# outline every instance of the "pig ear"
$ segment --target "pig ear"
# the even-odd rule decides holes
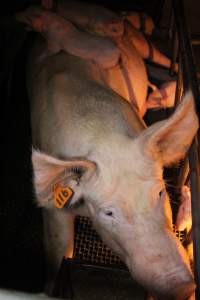
[[[45,206],[45,204],[52,193],[52,184],[57,183],[63,178],[63,171],[66,177],[74,174],[73,178],[77,179],[77,181],[83,180],[88,180],[93,175],[96,170],[96,165],[94,162],[84,159],[80,159],[62,160],[48,155],[34,149],[33,148],[32,155],[32,160],[34,175],[34,183],[36,195],[40,206]],[[73,186],[73,189],[77,188]]]
[[[158,122],[146,129],[142,135],[137,138],[139,138],[142,151],[149,155],[154,159],[159,159],[165,167],[179,160],[184,157],[198,129],[199,122],[195,110],[194,99],[192,93],[188,92],[184,97],[182,101],[178,106],[176,110],[173,114],[169,119]]]

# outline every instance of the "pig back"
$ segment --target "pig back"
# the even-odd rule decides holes
[[[145,126],[142,120],[126,101],[111,90],[95,82],[90,75],[87,62],[77,57],[62,52],[42,59],[42,54],[46,51],[44,43],[39,39],[35,44],[30,55],[27,70],[27,82],[28,92],[31,103],[31,117],[33,141],[33,146],[49,154],[62,157],[81,156],[86,156],[90,151],[94,151],[99,144],[104,143],[109,143],[116,136],[122,135],[134,138]]]

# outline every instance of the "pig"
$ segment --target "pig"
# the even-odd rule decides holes
[[[156,47],[152,41],[148,38],[141,32],[132,26],[132,25],[130,21],[125,19],[124,23],[125,22],[128,29],[128,37],[130,41],[134,46],[140,54],[142,58],[147,59],[157,64],[167,68],[170,68],[171,64],[171,60]],[[176,68],[177,70],[177,65]]]
[[[118,63],[120,52],[119,54],[119,50],[113,42],[109,39],[105,37],[98,37],[85,32],[78,29],[70,22],[59,15],[49,11],[44,10],[38,6],[28,7],[24,12],[18,13],[15,16],[17,20],[26,24],[32,29],[42,34],[45,38],[48,44],[47,52],[43,54],[45,57],[59,52],[61,51],[65,51],[71,54],[76,55],[85,59],[94,61],[104,69],[114,67]]]
[[[176,221],[176,226],[178,230],[186,230],[188,233],[191,229],[192,225],[191,204],[191,194],[190,189],[188,186],[184,185],[181,189],[181,201],[177,216]]]
[[[176,81],[168,81],[163,84],[158,88],[149,93],[146,103],[146,108],[149,109],[155,108],[157,109],[174,107],[175,101],[176,85]]]
[[[122,36],[109,39],[107,37],[95,36],[83,31],[79,30],[71,23],[59,15],[35,6],[37,7],[30,7],[25,11],[16,14],[16,19],[21,22],[23,22],[41,34],[47,42],[47,49],[39,59],[44,58],[62,51],[75,55],[88,61],[88,70],[93,77],[94,80],[105,86],[110,88],[130,102],[133,107],[136,108],[142,117],[146,111],[146,102],[147,90],[149,83],[144,62],[134,46],[129,43],[126,33]]]
[[[142,32],[146,35],[152,35],[153,32],[155,28],[155,25],[151,17],[145,13],[144,12],[128,11],[123,11],[119,13],[123,19],[127,20],[131,23],[134,28]]]
[[[55,12],[60,15],[69,20],[80,27],[85,28],[89,31],[101,36],[114,37],[123,35],[123,23],[120,17],[114,12],[101,5],[78,1],[57,0],[57,1],[52,2],[55,3]]]
[[[177,229],[183,231],[185,230],[185,234],[186,236],[184,241],[184,245],[187,251],[190,260],[190,264],[193,266],[194,257],[193,248],[192,228],[192,220],[191,201],[191,194],[190,187],[186,185],[183,185],[181,189],[181,199],[179,208],[176,219],[176,223],[175,224]]]
[[[63,51],[67,52],[90,61],[88,67],[95,80],[113,90],[130,102],[133,107],[136,108],[142,118],[149,108],[164,108],[173,106],[175,94],[175,83],[168,83],[159,89],[150,83],[148,79],[145,65],[143,59],[147,54],[143,53],[144,39],[138,42],[137,36],[132,31],[132,26],[126,21],[123,36],[113,36],[109,38],[106,36],[97,36],[77,28],[70,22],[59,15],[48,10],[45,10],[38,6],[29,7],[29,8],[22,12],[16,14],[16,19],[21,22],[26,23],[29,27],[38,32],[46,39],[48,45],[46,53],[43,54],[44,57]],[[146,102],[147,92],[147,85],[153,89]],[[158,56],[154,50],[156,60]]]
[[[110,89],[101,85],[93,79],[88,71],[88,65],[86,61],[78,57],[62,52],[48,57],[41,61],[37,59],[46,49],[44,41],[38,40],[31,53],[27,69],[27,87],[31,105],[31,119],[33,147],[32,154],[35,193],[39,207],[43,207],[44,221],[44,237],[47,253],[49,275],[47,279],[46,292],[51,293],[54,280],[64,254],[73,237],[71,233],[74,215],[79,214],[91,217],[94,226],[101,237],[126,264],[133,278],[154,296],[163,299],[184,299],[190,296],[196,289],[187,254],[181,243],[173,232],[171,209],[163,178],[163,167],[171,164],[182,158],[188,149],[198,128],[198,119],[195,112],[192,92],[188,92],[172,116],[147,128],[138,114],[129,103]],[[58,205],[55,191],[58,186],[65,191],[63,205]]]
[[[101,36],[109,37],[115,39],[124,34],[124,22],[129,24],[129,33],[128,35],[131,42],[137,50],[143,59],[147,59],[167,68],[170,68],[171,64],[171,60],[158,49],[150,39],[145,36],[144,33],[150,35],[155,27],[151,18],[144,13],[139,14],[135,12],[121,12],[120,15],[102,6],[94,4],[88,3],[82,3],[78,1],[73,1],[59,0],[52,2],[51,7],[54,8],[55,12],[60,15],[67,19],[81,28],[87,29],[91,32]],[[144,22],[146,26],[141,27],[138,22],[139,20],[138,15],[143,16]],[[43,7],[49,7],[48,1],[43,1],[42,3]],[[142,28],[144,32],[140,31]],[[176,68],[177,71],[177,65]]]

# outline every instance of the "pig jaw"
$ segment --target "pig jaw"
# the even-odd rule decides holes
[[[161,235],[156,237],[156,240],[150,235],[151,240],[150,244],[145,246],[144,244],[141,250],[141,245],[137,245],[137,240],[134,246],[133,254],[128,256],[125,260],[131,274],[136,280],[155,296],[155,299],[170,299],[183,300],[190,296],[194,293],[195,287],[192,272],[191,272],[188,259],[187,254],[179,241],[171,231],[167,232],[163,232]]]

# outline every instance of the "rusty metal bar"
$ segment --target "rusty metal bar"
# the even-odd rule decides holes
[[[195,99],[196,105],[196,111],[200,117],[200,97],[196,72],[196,68],[194,62],[192,49],[191,42],[187,27],[186,21],[183,0],[173,0],[173,6],[180,47],[182,65],[183,75],[184,90],[192,89],[193,94]],[[194,259],[194,272],[196,284],[197,286],[195,295],[196,299],[200,299],[200,179],[199,168],[198,145],[198,139],[197,136],[194,140],[189,152],[190,178],[191,189],[192,199],[192,221],[193,225]]]

